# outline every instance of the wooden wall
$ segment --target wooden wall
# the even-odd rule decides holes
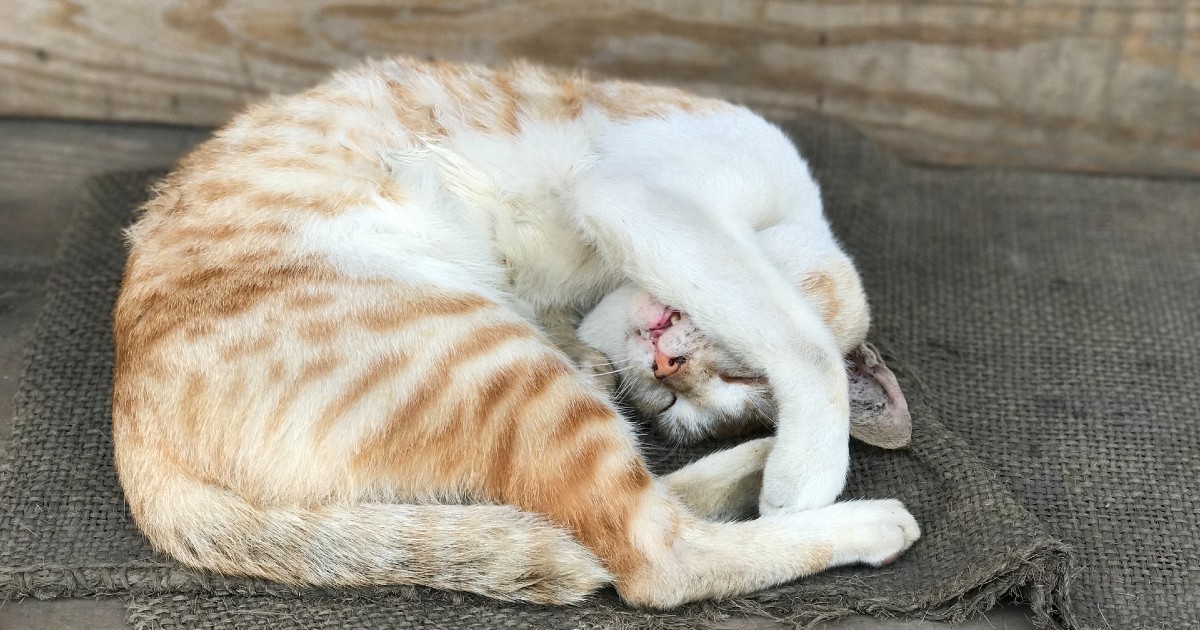
[[[1200,175],[1200,2],[1193,0],[828,0],[812,2],[764,0],[7,0],[0,22],[0,115],[164,122],[205,126],[219,124],[247,101],[313,84],[332,67],[347,65],[364,56],[397,53],[488,62],[520,56],[560,66],[582,66],[595,74],[666,82],[739,101],[775,118],[816,111],[848,122],[913,159],[952,164],[996,164],[1092,171]]]

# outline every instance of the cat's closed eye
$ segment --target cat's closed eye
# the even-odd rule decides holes
[[[727,383],[742,384],[752,386],[763,386],[767,385],[767,381],[765,377],[748,375],[737,375],[721,373],[717,375],[722,381]]]

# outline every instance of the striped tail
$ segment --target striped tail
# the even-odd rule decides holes
[[[136,521],[154,545],[186,565],[225,574],[264,578],[299,586],[339,587],[415,584],[441,589],[472,592],[503,600],[516,600],[544,604],[575,603],[612,580],[597,558],[565,532],[540,517],[509,506],[487,505],[404,505],[377,503],[329,505],[307,508],[293,506],[257,507],[233,493],[177,473],[173,479],[161,479],[155,498],[138,506],[130,496]]]

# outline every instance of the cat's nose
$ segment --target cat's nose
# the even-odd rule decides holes
[[[655,377],[659,379],[664,379],[676,373],[686,361],[686,356],[681,356],[669,357],[660,352],[655,352],[654,363],[652,367]]]

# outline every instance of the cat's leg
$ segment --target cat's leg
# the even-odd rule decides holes
[[[755,515],[761,490],[763,468],[774,444],[774,438],[769,437],[748,441],[728,449],[711,454],[667,475],[663,479],[670,491],[684,503],[690,511],[705,520],[730,520],[750,518]]]
[[[894,560],[920,537],[919,527],[900,502],[893,500],[844,502],[809,511],[763,517],[756,520],[732,523],[684,520],[672,537],[665,538],[670,544],[647,555],[651,562],[657,562],[656,570],[646,574],[649,579],[629,581],[624,587],[618,579],[618,590],[627,601],[655,608],[671,607],[688,601],[734,596],[759,590],[835,567],[855,564],[884,565]]]
[[[766,466],[759,510],[764,514],[809,509],[831,504],[842,490],[848,469],[849,412],[848,383],[839,346],[814,305],[802,296],[765,254],[753,231],[735,218],[714,215],[689,196],[660,191],[599,175],[580,182],[575,199],[582,231],[607,260],[656,297],[689,314],[703,330],[752,367],[761,369],[771,383],[779,415],[777,441]]]

